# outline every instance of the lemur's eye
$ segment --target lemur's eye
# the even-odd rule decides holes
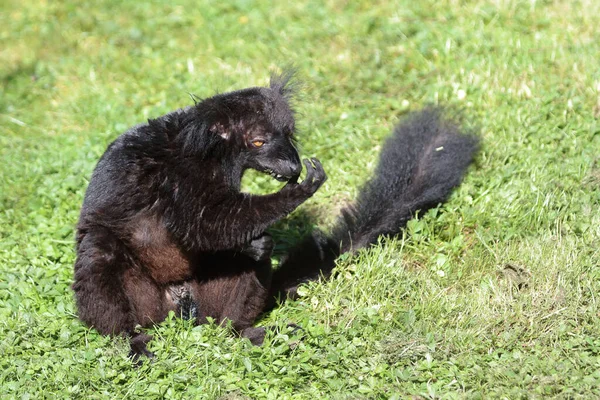
[[[256,141],[252,141],[252,145],[257,148],[261,147],[263,146],[265,142],[262,140],[254,140]]]

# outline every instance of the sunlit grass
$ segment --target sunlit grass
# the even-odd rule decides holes
[[[219,398],[385,398],[412,396],[423,398],[547,398],[600,398],[600,160],[600,72],[598,68],[600,5],[597,1],[461,1],[341,2],[185,2],[42,2],[10,0],[0,6],[0,390],[1,398]],[[153,329],[156,361],[133,370],[124,340],[104,338],[77,321],[72,294],[73,230],[90,173],[109,142],[128,127],[192,103],[189,92],[201,96],[266,83],[271,72],[293,63],[304,86],[297,105],[302,154],[321,158],[330,180],[300,211],[274,228],[280,255],[300,235],[314,228],[306,215],[313,216],[321,229],[328,229],[341,205],[351,200],[374,167],[383,139],[402,115],[434,102],[461,110],[466,128],[479,130],[484,144],[472,170],[447,203],[410,223],[403,237],[388,240],[351,258],[342,258],[331,281],[306,285],[299,300],[280,307],[259,323],[279,327],[259,349],[216,326],[196,326],[173,317]],[[280,187],[261,175],[248,174],[243,187],[252,192],[270,192]],[[305,330],[294,334],[284,327],[291,321]]]

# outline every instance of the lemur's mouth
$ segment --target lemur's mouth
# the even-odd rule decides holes
[[[285,176],[281,174],[279,174],[270,169],[267,169],[263,171],[263,172],[270,175],[271,176],[275,179],[279,181],[284,182],[289,181],[291,178],[291,176]]]

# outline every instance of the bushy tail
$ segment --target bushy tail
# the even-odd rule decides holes
[[[274,274],[272,284],[273,297],[294,297],[298,284],[329,275],[339,255],[366,247],[377,242],[379,235],[397,235],[418,210],[424,212],[446,200],[453,188],[459,184],[478,147],[477,136],[462,133],[454,123],[443,119],[441,110],[433,107],[411,114],[395,128],[392,135],[386,141],[373,177],[363,187],[355,203],[345,208],[329,237],[317,231],[298,245],[283,261]]]

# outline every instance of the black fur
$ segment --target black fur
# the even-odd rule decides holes
[[[376,242],[379,236],[398,233],[418,209],[424,211],[444,201],[463,176],[477,148],[475,136],[461,134],[455,125],[442,119],[439,110],[430,109],[414,114],[397,127],[386,143],[374,177],[364,186],[355,204],[346,208],[329,237],[317,231],[293,250],[273,275],[271,267],[272,240],[263,230],[283,217],[312,195],[327,178],[318,160],[306,161],[307,177],[300,185],[295,182],[302,166],[293,142],[294,120],[289,104],[289,74],[272,79],[270,88],[254,88],[218,95],[131,129],[110,145],[93,174],[84,202],[78,227],[74,288],[80,318],[104,334],[124,334],[130,336],[132,356],[153,355],[145,348],[150,336],[135,331],[136,325],[146,326],[162,321],[172,309],[203,324],[209,317],[217,321],[229,320],[236,331],[256,344],[262,343],[265,329],[252,327],[258,315],[275,304],[274,298],[294,297],[298,284],[330,274],[340,253],[355,251]],[[241,175],[246,168],[253,168],[289,182],[280,192],[266,196],[251,196],[239,192]],[[259,147],[252,145],[257,141],[264,143]]]
[[[462,134],[456,124],[442,118],[440,109],[430,108],[411,115],[396,127],[391,137],[385,142],[379,163],[373,177],[364,185],[355,203],[345,208],[331,234],[327,236],[318,231],[298,245],[284,260],[273,276],[270,299],[294,297],[299,284],[330,274],[337,258],[342,253],[355,251],[375,243],[381,235],[397,235],[418,210],[423,212],[445,201],[454,187],[459,184],[478,148],[478,139],[474,135]],[[271,300],[270,307],[276,302]]]
[[[172,290],[175,283],[186,281],[200,322],[209,317],[219,320],[232,320],[234,328],[255,342],[261,342],[260,332],[250,326],[264,307],[270,285],[272,241],[262,234],[266,228],[289,213],[314,194],[327,178],[318,160],[305,161],[307,176],[299,185],[296,180],[302,168],[294,142],[294,116],[289,104],[289,74],[272,78],[269,88],[251,88],[215,96],[130,129],[111,144],[99,161],[86,192],[77,229],[74,289],[80,319],[104,334],[122,334],[131,337],[131,351],[134,356],[150,355],[145,346],[151,337],[134,332],[137,325],[146,326],[162,321],[170,310],[182,309],[182,302]],[[240,180],[247,167],[262,171],[280,180],[289,181],[279,192],[262,197],[240,193]]]

